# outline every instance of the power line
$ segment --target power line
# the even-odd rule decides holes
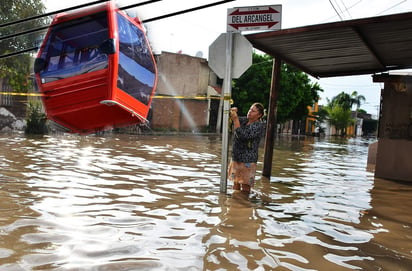
[[[337,0],[334,0],[335,3],[338,9],[340,14],[343,16],[344,16],[343,10],[342,9],[339,4]]]
[[[346,9],[343,11],[347,11],[346,12],[352,20],[352,17],[350,13],[348,8],[345,3],[344,0],[341,0],[341,2],[344,8]]]
[[[349,13],[349,9],[350,10],[364,0],[360,0],[358,1],[347,8],[347,9]],[[335,15],[333,16],[332,16],[324,20],[324,22],[326,22],[334,18],[336,15]],[[351,17],[352,19],[352,16]]]
[[[215,2],[213,3],[188,9],[172,13],[156,17],[144,20],[142,21],[145,23],[146,23],[157,20],[163,19],[174,16],[195,11],[202,9],[211,7],[222,4],[235,1],[237,0],[225,0],[223,1]]]
[[[50,26],[42,26],[44,27],[40,27],[27,30],[16,33],[3,36],[0,37],[0,41],[3,40],[23,35],[47,29]],[[54,14],[72,10],[91,5],[98,3],[107,1],[108,0],[100,1],[102,0],[94,2],[91,3],[73,7],[60,10],[53,12],[50,14]],[[135,4],[120,8],[121,9],[127,9],[153,3],[156,2],[163,1],[161,0],[149,0],[151,1],[147,1]],[[18,21],[13,22],[16,23],[22,23],[20,22],[31,20],[29,19],[34,17],[30,17],[30,18],[23,19]],[[37,16],[33,16],[36,17],[44,17],[41,15]],[[13,23],[12,21],[12,23],[8,23],[9,25]]]
[[[40,31],[49,28],[49,26],[41,26],[43,27],[39,27],[23,31],[7,35],[4,35],[0,37],[0,41],[5,40],[11,38],[12,38],[23,35]]]
[[[37,50],[40,47],[30,47],[32,48],[27,48],[23,50],[17,51],[10,53],[1,55],[0,58],[0,59],[14,56],[25,53]]]
[[[163,19],[174,16],[207,8],[219,5],[230,2],[237,1],[235,0],[226,0],[222,1],[214,2],[213,3],[200,6],[180,11],[171,13],[148,19],[141,22],[145,23],[151,22],[153,21]],[[0,41],[6,39],[11,38],[22,35],[31,33],[36,32],[47,29],[50,26],[45,26],[43,27],[35,28],[17,33],[0,37]],[[39,47],[31,47],[33,48],[28,48],[24,50],[18,51],[12,53],[0,55],[0,59],[13,56],[19,54],[37,50]],[[127,6],[118,8],[122,10],[124,9],[128,9],[147,4],[151,4],[151,3],[160,1],[162,0],[151,0],[153,1],[148,1],[136,4],[129,5]],[[69,9],[70,10],[76,8],[76,7]]]
[[[331,5],[335,11],[336,15],[337,14],[341,21],[343,20],[340,14],[335,7],[331,0],[329,0],[329,1]]]
[[[59,13],[74,10],[72,9],[77,9],[85,7],[91,5],[98,4],[98,3],[110,1],[111,0],[100,0],[98,1],[71,7],[47,13],[37,15],[14,21],[1,24],[0,23],[0,28],[8,26],[15,24],[17,24],[28,21],[38,19],[43,17],[47,17]]]
[[[388,8],[377,14],[378,15],[379,15],[393,8],[398,6],[407,1],[408,0],[404,0],[402,1],[401,1],[394,5]]]

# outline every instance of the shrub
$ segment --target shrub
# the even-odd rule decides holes
[[[44,112],[42,104],[39,100],[33,100],[28,103],[27,107],[27,111],[26,120],[27,123],[25,131],[26,134],[46,134],[48,131],[46,123],[47,122],[47,118],[45,113]]]

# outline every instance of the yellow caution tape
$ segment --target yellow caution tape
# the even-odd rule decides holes
[[[156,95],[152,97],[155,99],[192,99],[201,100],[214,99],[218,99],[218,100],[222,99],[221,97],[213,96],[186,96],[176,95],[172,96],[160,95]]]
[[[4,95],[19,96],[38,96],[36,97],[44,96],[43,94],[39,93],[26,93],[10,92],[0,92],[0,95]]]
[[[215,99],[219,100],[223,98],[216,96],[188,96],[176,95],[172,96],[162,95],[154,95],[153,98],[156,99],[193,99],[200,100]],[[37,97],[46,96],[45,94],[39,93],[29,93],[9,92],[0,92],[0,95],[22,96],[32,96]],[[222,99],[227,100],[231,100],[230,96],[226,96]]]

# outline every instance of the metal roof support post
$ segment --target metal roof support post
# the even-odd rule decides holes
[[[281,59],[276,56],[273,60],[272,76],[270,94],[268,111],[266,132],[264,148],[264,161],[262,173],[264,177],[270,178],[271,174],[272,166],[273,154],[274,142],[276,131],[276,124],[277,102],[280,85],[281,69]]]

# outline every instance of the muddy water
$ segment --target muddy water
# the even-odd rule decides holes
[[[228,188],[228,195],[219,194],[221,139],[215,136],[86,136],[62,135],[32,138],[14,134],[4,135],[0,136],[0,270],[242,270],[410,270],[412,263],[412,214],[412,185],[377,179],[366,168],[368,141],[356,140],[340,141],[283,137],[276,140],[272,175],[271,179],[259,178],[253,194],[249,198]]]

